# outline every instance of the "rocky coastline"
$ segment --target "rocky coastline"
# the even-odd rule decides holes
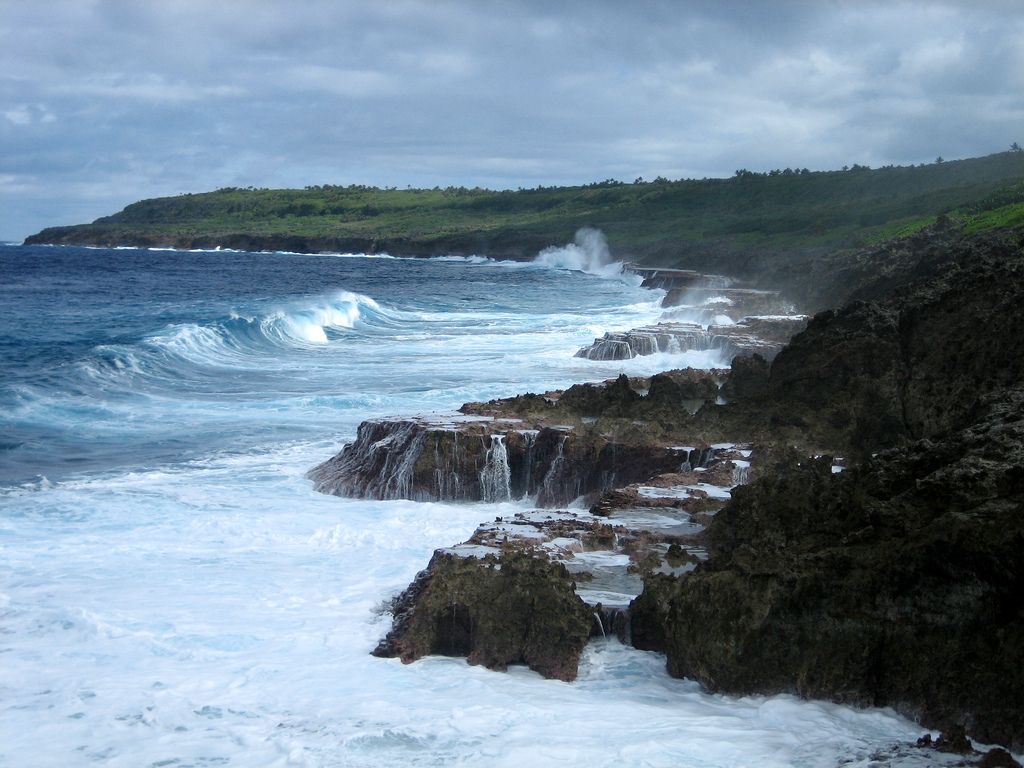
[[[378,498],[482,500],[536,498],[539,511],[485,525],[468,541],[441,551],[393,606],[394,626],[376,652],[409,661],[432,652],[463,656],[494,669],[521,662],[550,677],[571,681],[587,637],[613,634],[641,648],[664,652],[670,674],[697,680],[709,690],[740,694],[786,692],[860,705],[893,707],[925,726],[1024,751],[1024,359],[1019,340],[1024,337],[1024,255],[1016,233],[983,241],[937,228],[928,240],[880,247],[840,289],[833,271],[819,294],[865,297],[819,313],[775,355],[739,354],[726,372],[680,371],[464,406],[458,415],[366,422],[353,444],[309,473],[322,492]],[[875,257],[886,263],[890,291],[868,267]]]

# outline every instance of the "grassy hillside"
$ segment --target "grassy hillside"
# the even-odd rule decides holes
[[[762,174],[739,170],[732,178],[624,183],[612,180],[582,186],[506,191],[458,188],[410,189],[326,186],[298,190],[228,189],[141,201],[89,225],[47,229],[27,242],[201,246],[263,247],[302,250],[386,250],[396,253],[484,253],[497,256],[529,257],[546,245],[568,242],[577,228],[588,225],[603,229],[616,256],[663,265],[704,267],[722,262],[741,271],[770,254],[802,255],[861,246],[886,238],[911,233],[948,214],[977,229],[1005,226],[1024,217],[1024,152],[1004,152],[980,158],[913,166],[819,172],[785,169]]]

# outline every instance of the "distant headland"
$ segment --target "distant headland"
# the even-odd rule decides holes
[[[394,255],[479,255],[502,259],[529,259],[545,247],[569,241],[581,225],[604,231],[613,257],[651,266],[694,268],[769,281],[777,269],[840,250],[864,247],[890,238],[912,234],[946,217],[976,231],[1024,223],[1024,152],[1013,150],[983,157],[915,166],[871,168],[857,164],[833,172],[785,168],[762,173],[741,169],[729,178],[621,182],[613,179],[580,186],[495,191],[478,188],[407,189],[325,185],[283,190],[236,188],[144,200],[88,224],[48,228],[24,241],[29,244],[160,247],[190,249],[219,247],[253,251],[388,253]]]

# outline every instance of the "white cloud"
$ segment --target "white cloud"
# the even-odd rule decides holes
[[[52,94],[107,99],[120,101],[127,100],[178,103],[217,99],[235,98],[245,94],[245,90],[239,86],[219,85],[205,85],[179,81],[170,83],[161,75],[153,73],[138,75],[115,73],[103,73],[84,78],[76,83],[58,85],[49,90]]]
[[[34,204],[0,190],[6,237],[23,236],[45,224],[71,223],[86,210],[108,214],[138,197],[233,186],[274,186],[353,182],[383,185],[531,187],[618,178],[728,175],[737,168],[840,167],[848,163],[901,164],[983,154],[1024,141],[1024,20],[1013,3],[904,2],[776,3],[590,0],[586,3],[473,0],[234,0],[214,4],[200,0],[2,0],[0,9],[0,176],[33,180]]]
[[[319,65],[306,64],[289,68],[285,74],[284,81],[293,87],[330,94],[338,97],[359,99],[394,95],[400,92],[400,82],[396,77],[372,70],[346,69]]]
[[[4,110],[3,115],[10,123],[20,126],[29,126],[35,124],[42,124],[55,122],[57,118],[51,110],[44,104],[18,104]]]
[[[27,105],[19,105],[15,107],[4,111],[4,115],[7,120],[16,125],[29,125],[32,121],[32,117]]]

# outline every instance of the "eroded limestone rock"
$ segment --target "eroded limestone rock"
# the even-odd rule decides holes
[[[563,565],[533,554],[489,548],[455,549],[436,552],[429,565],[393,604],[394,626],[375,652],[377,656],[398,657],[408,663],[429,654],[465,656],[471,664],[482,664],[490,669],[505,670],[509,664],[523,663],[546,677],[569,681],[577,676],[579,657],[591,633],[594,612],[574,593],[572,577]]]
[[[791,690],[806,696],[873,706],[891,706],[933,728],[961,724],[976,738],[1021,749],[1024,739],[1024,491],[1024,392],[1015,392],[987,404],[985,416],[961,432],[883,453],[860,466],[835,474],[830,462],[777,453],[774,468],[757,483],[734,490],[732,501],[716,516],[706,534],[712,555],[700,568],[682,577],[652,574],[632,607],[634,644],[666,652],[671,674],[693,678],[715,691],[770,693]]]

